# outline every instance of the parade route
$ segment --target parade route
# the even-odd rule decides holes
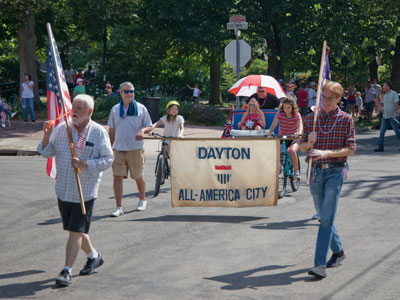
[[[111,169],[104,172],[95,206],[90,233],[94,245],[106,261],[92,276],[79,276],[79,271],[87,260],[81,252],[73,268],[72,286],[61,289],[55,288],[54,280],[63,266],[67,234],[63,232],[54,189],[54,181],[45,175],[46,160],[39,156],[0,156],[1,195],[0,208],[0,299],[171,299],[238,299],[398,299],[400,294],[400,233],[399,229],[400,201],[399,143],[391,129],[385,137],[385,152],[377,153],[372,151],[377,145],[379,131],[367,131],[357,134],[357,152],[349,159],[350,169],[349,178],[344,182],[335,222],[342,240],[346,258],[339,268],[327,269],[328,278],[320,281],[315,280],[306,273],[313,266],[314,250],[319,221],[310,219],[315,212],[308,188],[305,184],[305,169],[304,154],[301,154],[302,173],[300,190],[294,194],[290,192],[273,207],[233,208],[171,208],[169,179],[161,188],[161,192],[156,198],[152,198],[158,141],[145,140],[146,160],[145,175],[148,205],[144,212],[135,211],[139,195],[133,180],[125,181],[122,204],[126,213],[117,219],[108,217],[115,207]],[[23,133],[10,131],[6,137],[4,129],[0,134],[0,151],[10,149],[33,152],[42,136],[41,129],[42,123],[29,124],[31,129]],[[185,130],[185,137],[219,137],[223,129],[189,126]]]

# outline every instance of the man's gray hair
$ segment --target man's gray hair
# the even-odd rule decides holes
[[[120,92],[124,86],[128,85],[133,87],[134,89],[134,85],[130,82],[122,82],[119,87]]]
[[[93,110],[94,108],[94,101],[92,96],[85,94],[80,94],[76,96],[75,96],[73,100],[73,102],[78,101],[85,102],[87,104],[88,108]]]

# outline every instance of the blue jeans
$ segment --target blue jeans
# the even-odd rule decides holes
[[[0,112],[4,111],[7,115],[11,116],[11,114],[10,110],[3,105],[0,105]]]
[[[380,134],[378,143],[379,147],[384,147],[384,138],[387,128],[388,130],[389,125],[392,127],[397,137],[400,139],[400,132],[399,127],[395,120],[392,118],[384,119],[383,117],[381,120]]]
[[[339,253],[342,249],[341,241],[334,223],[339,198],[343,182],[343,168],[339,167],[340,168],[321,169],[317,168],[313,168],[310,183],[310,190],[313,197],[315,208],[320,217],[320,222],[317,239],[314,262],[316,266],[326,266],[328,252],[330,248],[333,253]]]
[[[32,121],[35,120],[34,107],[33,103],[34,99],[35,98],[22,98],[22,104],[24,119],[26,121],[28,120],[27,109],[29,104],[30,116],[30,117]]]

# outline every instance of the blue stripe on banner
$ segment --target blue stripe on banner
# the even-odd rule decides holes
[[[220,184],[225,184],[229,183],[230,179],[232,175],[233,174],[217,174],[217,178],[218,182],[222,183]]]

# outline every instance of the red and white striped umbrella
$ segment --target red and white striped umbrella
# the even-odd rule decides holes
[[[236,96],[244,96],[248,97],[257,92],[257,87],[265,87],[267,93],[275,95],[279,99],[287,96],[286,95],[282,87],[276,79],[270,76],[266,75],[250,75],[241,79],[234,84],[228,91],[232,93]]]

